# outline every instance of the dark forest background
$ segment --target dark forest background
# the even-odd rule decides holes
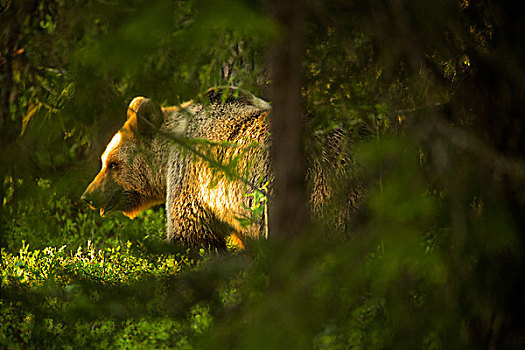
[[[525,15],[517,1],[424,0],[277,1],[209,0],[170,1],[78,0],[0,0],[0,241],[1,247],[0,348],[288,348],[344,349],[407,348],[443,349],[458,348],[520,349],[525,346],[524,314],[525,164]],[[98,157],[113,134],[123,123],[128,102],[140,94],[168,106],[201,96],[208,88],[220,85],[240,87],[272,102],[274,196],[270,199],[270,239],[250,243],[245,250],[220,255],[202,250],[197,252],[164,243],[164,209],[149,209],[132,222],[119,214],[103,220],[79,201],[80,195],[100,167]],[[351,138],[351,170],[334,179],[343,189],[359,183],[360,203],[348,225],[334,226],[334,218],[349,202],[344,195],[336,196],[320,219],[308,214],[305,178],[307,157],[317,151],[314,141],[335,130],[342,131]]]

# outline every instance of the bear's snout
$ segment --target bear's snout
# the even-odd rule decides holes
[[[95,204],[91,193],[87,189],[83,194],[82,193],[81,200],[87,204],[88,204],[91,209],[96,209],[96,205]]]

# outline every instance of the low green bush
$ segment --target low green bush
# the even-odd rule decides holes
[[[11,254],[2,249],[1,288],[5,295],[0,302],[0,343],[3,348],[15,349],[20,348],[140,348],[165,347],[190,348],[189,336],[201,333],[209,325],[210,319],[206,307],[196,307],[190,310],[186,319],[181,322],[159,314],[149,317],[119,317],[119,310],[123,305],[108,303],[108,313],[114,316],[104,319],[97,317],[96,302],[102,298],[100,291],[105,287],[115,287],[130,286],[137,282],[155,278],[160,279],[178,275],[183,271],[195,268],[200,262],[183,254],[140,254],[140,248],[134,249],[132,242],[98,250],[89,240],[86,246],[67,251],[66,246],[31,250],[29,245],[24,242],[18,253]],[[168,291],[156,290],[157,300],[165,299]],[[156,308],[154,301],[144,308]],[[116,301],[120,295],[114,295]]]

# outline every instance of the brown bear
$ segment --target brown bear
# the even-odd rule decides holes
[[[137,97],[129,104],[126,123],[113,137],[101,157],[103,167],[81,197],[93,209],[99,208],[101,216],[118,210],[132,218],[148,207],[166,202],[167,236],[169,240],[175,239],[186,245],[210,247],[225,249],[225,236],[234,234],[242,240],[246,237],[256,238],[261,231],[262,222],[242,227],[239,218],[249,217],[252,196],[247,195],[256,187],[269,181],[269,133],[268,116],[272,107],[266,102],[242,90],[217,88],[207,91],[208,103],[201,104],[190,101],[178,107],[162,108],[145,97]],[[229,165],[230,172],[224,172],[224,164]]]
[[[253,206],[260,196],[254,195],[254,190],[271,183],[269,125],[270,104],[242,90],[229,88],[215,88],[208,91],[206,103],[201,104],[190,101],[179,106],[163,108],[144,97],[137,97],[129,104],[126,123],[113,137],[101,157],[102,169],[81,197],[94,209],[99,208],[102,216],[110,212],[119,211],[132,218],[148,207],[166,202],[167,240],[177,240],[186,245],[226,249],[225,237],[231,236],[236,244],[242,246],[245,238],[257,238],[263,231],[265,215],[254,220]],[[351,137],[339,128],[312,140],[318,146],[309,148],[307,180],[310,186],[310,206],[314,219],[321,219],[337,234],[347,231],[348,219],[358,204],[361,188],[353,184],[352,171],[355,167],[350,152]],[[328,209],[329,215],[321,215]]]

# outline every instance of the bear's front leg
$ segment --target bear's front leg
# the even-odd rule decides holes
[[[166,203],[167,227],[167,239],[181,242],[183,245],[191,247],[200,247],[208,249],[217,249],[221,251],[226,250],[226,245],[225,236],[233,231],[232,227],[218,219],[212,211],[204,204],[200,203],[197,198],[192,198],[190,193],[180,192],[178,195],[169,197]]]

